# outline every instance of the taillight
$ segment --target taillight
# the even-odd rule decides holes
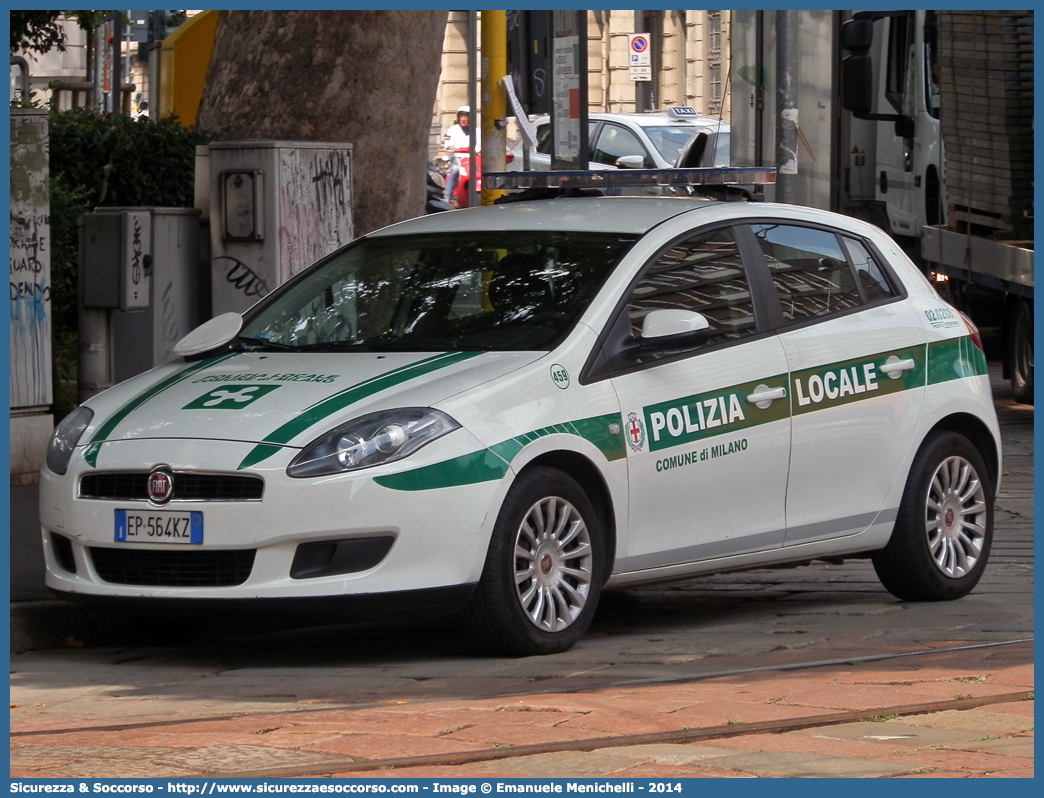
[[[505,157],[506,159],[506,164],[510,164],[513,161],[514,157],[513,153],[509,152],[507,152]]]
[[[958,311],[960,317],[967,329],[972,343],[981,351],[985,354],[983,345],[978,327],[975,324],[965,313]]]

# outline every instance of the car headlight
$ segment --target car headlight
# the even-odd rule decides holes
[[[93,418],[94,414],[89,408],[81,406],[63,419],[54,430],[49,443],[46,456],[46,465],[54,473],[60,475],[66,474],[70,462],[76,445]]]
[[[286,469],[290,477],[313,477],[347,472],[391,462],[404,458],[431,442],[458,428],[459,424],[442,412],[428,408],[406,408],[389,411],[383,411],[360,417],[327,433],[306,446]]]

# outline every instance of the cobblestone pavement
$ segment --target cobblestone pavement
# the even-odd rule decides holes
[[[1033,678],[1033,408],[1015,404],[998,376],[994,384],[1006,457],[991,562],[977,590],[960,601],[935,604],[900,603],[882,589],[868,560],[732,574],[607,594],[592,630],[572,652],[541,658],[501,659],[479,653],[453,624],[415,628],[363,630],[337,626],[264,633],[225,629],[188,648],[81,647],[75,634],[64,648],[25,651],[11,657],[11,776],[128,776],[339,775],[451,777],[617,776],[637,779],[697,776],[1033,776]]]

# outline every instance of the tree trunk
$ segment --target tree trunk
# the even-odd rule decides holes
[[[222,11],[196,124],[222,140],[293,140],[352,143],[353,149],[354,228],[359,235],[424,212],[425,176],[432,111],[439,77],[447,11]]]

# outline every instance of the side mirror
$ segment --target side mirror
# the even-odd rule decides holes
[[[871,114],[873,110],[873,70],[872,59],[869,52],[861,52],[846,56],[842,61],[841,72],[842,107],[858,116],[862,114]]]
[[[678,309],[658,309],[650,312],[644,319],[639,340],[641,349],[652,348],[681,348],[695,346],[710,335],[711,331],[710,323],[706,316],[698,312]]]
[[[698,312],[679,309],[656,309],[647,314],[643,321],[641,339],[660,339],[673,336],[706,331],[710,331],[710,323],[706,316]]]
[[[646,161],[644,156],[640,155],[625,155],[617,159],[615,164],[618,168],[625,169],[641,169],[646,168]]]
[[[872,18],[852,18],[841,25],[841,48],[850,54],[843,58],[841,69],[841,97],[842,107],[856,115],[871,114],[873,110],[873,64],[870,52],[873,42],[874,30]]]
[[[847,51],[856,52],[869,50],[873,42],[873,18],[852,18],[841,25],[841,48]]]
[[[173,348],[173,352],[176,356],[185,357],[201,353],[217,347],[229,342],[239,333],[243,324],[242,314],[230,312],[218,316],[202,324],[179,341]]]
[[[895,120],[895,136],[902,138],[913,138],[916,132],[915,121],[912,117],[901,115]]]

